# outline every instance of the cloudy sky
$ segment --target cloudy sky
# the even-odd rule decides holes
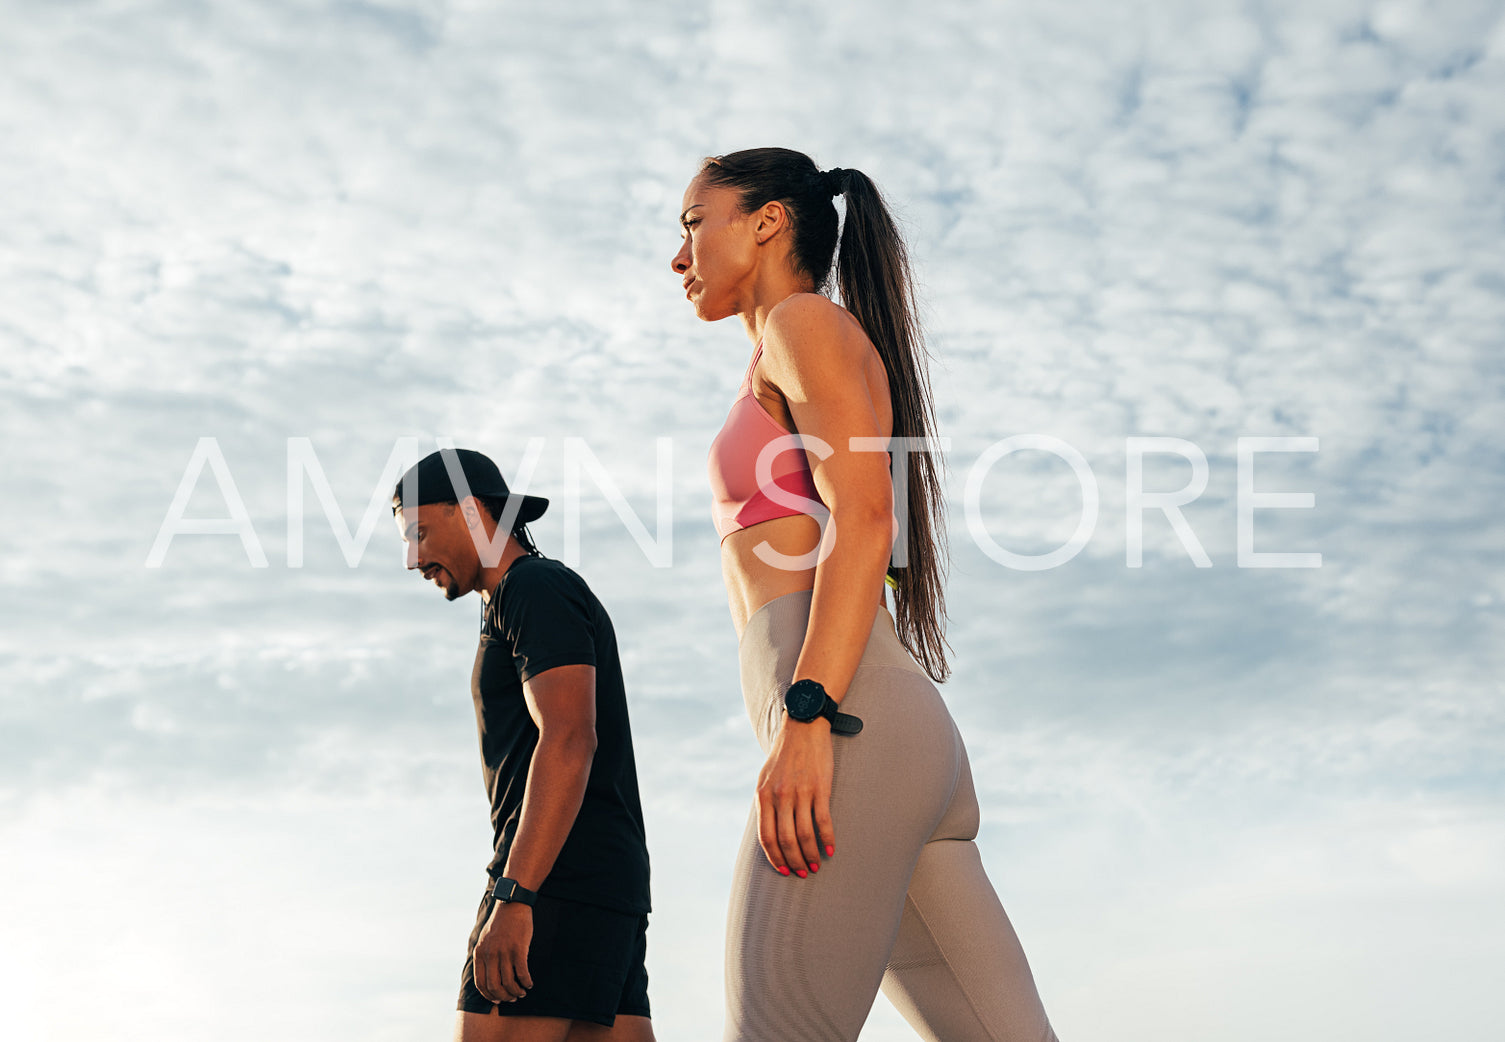
[[[981,847],[1062,1038],[1121,1042],[1477,1038],[1498,1030],[1505,951],[1505,555],[1496,514],[1505,493],[1505,14],[1498,3],[1136,3],[633,5],[0,1],[0,415],[6,484],[0,515],[17,546],[0,563],[0,1034],[9,1039],[267,1040],[417,1040],[445,1037],[490,842],[467,688],[479,601],[448,604],[401,568],[399,539],[383,518],[351,568],[309,479],[289,512],[289,439],[306,439],[346,527],[357,527],[401,438],[484,448],[532,492],[580,502],[578,553],[556,509],[535,534],[591,580],[621,631],[656,876],[649,962],[660,1039],[717,1037],[725,895],[759,754],[742,710],[702,462],[751,351],[738,326],[698,324],[669,273],[680,193],[702,155],[776,143],[873,175],[904,219],[922,287],[942,433],[950,438],[952,708],[967,738],[984,805]],[[1161,511],[1145,513],[1143,566],[1126,565],[1128,438],[1180,438],[1207,460],[1207,487],[1181,513],[1211,566],[1202,568]],[[1312,494],[1311,507],[1252,510],[1256,552],[1321,553],[1320,568],[1239,568],[1239,438],[1317,438],[1317,451],[1256,454],[1246,489]],[[1081,553],[1047,571],[1009,568],[987,550],[1047,553],[1077,528],[1084,492],[1062,458],[1030,448],[981,467],[991,446],[1020,433],[1059,438],[1090,466],[1100,509]],[[234,535],[178,535],[154,569],[146,559],[203,438],[225,466],[193,483],[186,517],[223,518],[238,495],[267,567]],[[1144,488],[1172,492],[1193,479],[1187,459],[1162,451],[1145,459]],[[863,1040],[913,1037],[881,998]],[[968,476],[983,482],[969,527]]]

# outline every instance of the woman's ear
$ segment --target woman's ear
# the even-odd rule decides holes
[[[775,237],[788,226],[788,217],[787,210],[781,202],[776,200],[766,203],[759,211],[755,233],[758,244],[763,245]]]

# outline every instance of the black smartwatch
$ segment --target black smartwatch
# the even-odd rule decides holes
[[[784,705],[790,719],[800,722],[811,722],[822,716],[830,723],[833,734],[854,735],[862,731],[863,723],[858,717],[838,711],[838,705],[828,694],[819,682],[809,679],[802,679],[793,683],[785,692]]]
[[[538,894],[534,891],[526,889],[510,878],[502,877],[497,880],[492,891],[492,895],[498,903],[518,903],[533,907]]]

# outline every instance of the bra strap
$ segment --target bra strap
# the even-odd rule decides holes
[[[757,363],[761,356],[763,344],[762,339],[760,338],[750,362],[744,374],[742,385],[743,389],[750,388],[752,375]]]

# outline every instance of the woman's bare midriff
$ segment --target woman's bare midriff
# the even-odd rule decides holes
[[[773,519],[729,534],[721,543],[721,559],[730,613],[739,639],[749,619],[762,606],[780,596],[814,588],[815,568],[792,568],[771,563],[760,557],[756,548],[766,544],[763,556],[771,556],[770,551],[788,557],[801,557],[811,555],[820,537],[820,526],[815,519],[806,514]],[[886,606],[882,586],[879,590],[879,607]]]

